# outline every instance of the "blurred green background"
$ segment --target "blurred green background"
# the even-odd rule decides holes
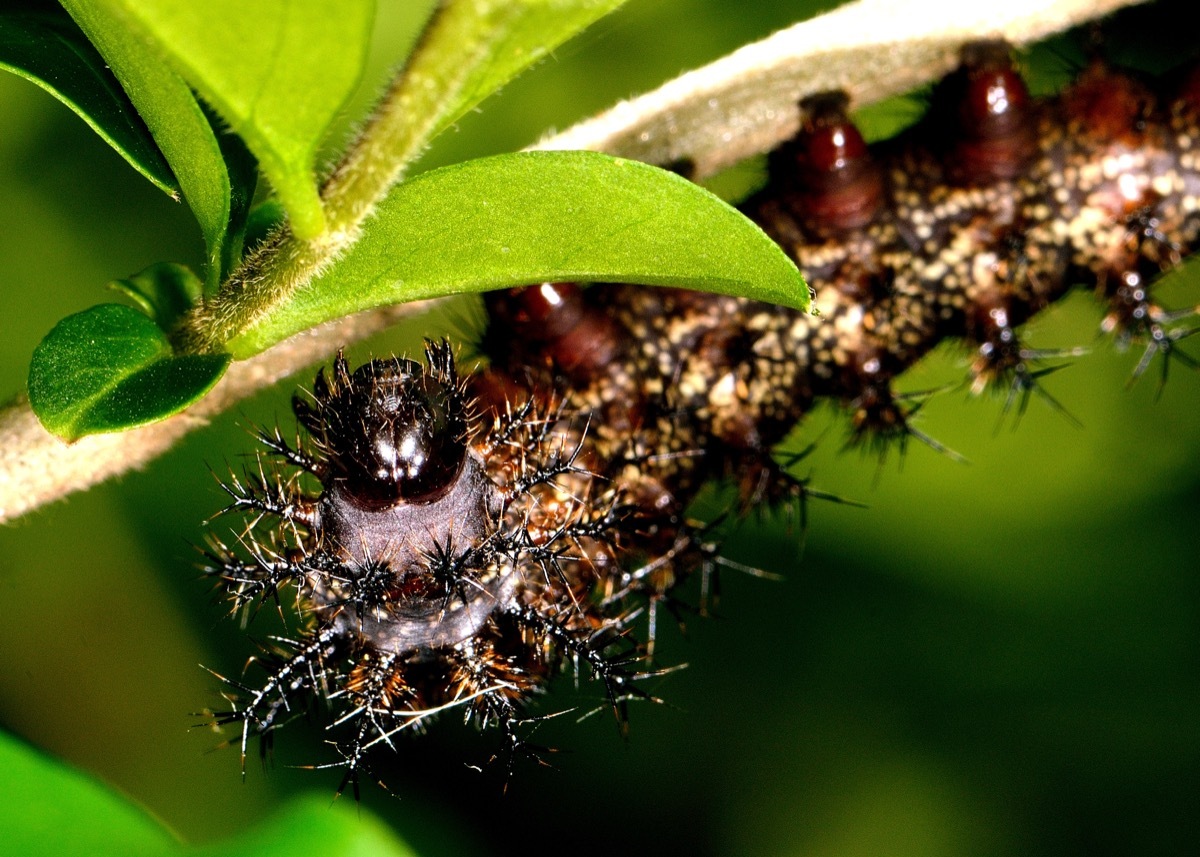
[[[823,410],[802,426],[795,442],[821,441],[806,463],[818,487],[869,503],[866,510],[815,502],[802,560],[798,536],[777,521],[747,522],[729,543],[729,556],[785,574],[778,584],[726,571],[716,618],[689,621],[686,636],[663,633],[662,661],[690,665],[654,684],[667,705],[638,707],[628,742],[605,716],[545,722],[537,739],[560,749],[551,769],[521,768],[502,797],[495,775],[467,769],[487,759],[492,744],[453,723],[440,724],[380,767],[394,795],[370,789],[363,802],[424,854],[651,853],[778,855],[1192,854],[1200,837],[1200,528],[1200,378],[1178,370],[1159,396],[1154,376],[1125,389],[1136,356],[1095,340],[1098,306],[1080,293],[1038,320],[1030,340],[1041,347],[1095,344],[1095,352],[1048,379],[1048,387],[1084,425],[1081,431],[1035,400],[1018,428],[1000,424],[1000,404],[951,391],[933,398],[919,426],[971,460],[961,466],[916,444],[901,464],[842,452],[844,421]],[[215,681],[198,663],[235,675],[251,648],[194,568],[202,521],[223,503],[214,478],[253,447],[246,426],[287,416],[288,388],[280,387],[237,409],[144,470],[0,528],[0,725],[115,785],[196,843],[236,833],[299,791],[332,796],[337,774],[291,767],[328,760],[318,723],[289,726],[267,773],[253,760],[241,785],[236,750],[222,749],[194,712],[221,704]],[[201,243],[187,213],[140,179],[74,116],[28,83],[0,75],[0,394],[21,390],[32,348],[60,317],[109,298],[102,284],[163,259],[197,262]],[[748,8],[719,0],[634,0],[464,121],[427,158],[428,165],[513,148],[813,12],[811,3],[758,2]],[[385,2],[364,105],[412,38],[428,4]],[[1179,7],[1159,6],[1125,18],[1121,33],[1170,59],[1185,51],[1186,36],[1165,36]],[[358,349],[358,354],[410,347],[419,336],[461,331],[478,312],[467,303]],[[904,379],[906,389],[926,389],[963,376],[965,354],[948,347]],[[596,688],[563,681],[540,711],[598,705]],[[1199,286],[1182,281],[1172,287],[1176,302],[1196,302]],[[250,629],[260,639],[273,629],[268,618]]]

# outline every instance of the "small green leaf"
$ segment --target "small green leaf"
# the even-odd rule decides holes
[[[324,229],[324,221],[314,168],[317,149],[336,115],[358,83],[363,69],[374,16],[374,0],[204,0],[89,0],[139,36],[149,41],[217,111],[248,144],[287,210],[296,236],[311,239]],[[73,8],[86,0],[69,0]]]
[[[229,354],[174,355],[164,332],[148,317],[135,309],[119,304],[102,304],[61,320],[34,350],[28,384],[30,405],[47,431],[70,441],[89,434],[122,430],[154,422],[178,412],[202,397],[219,380],[230,360]]]
[[[362,239],[314,280],[228,344],[238,358],[253,354],[291,335],[332,318],[383,304],[555,280],[622,282],[685,287],[749,297],[803,309],[808,306],[808,290],[793,263],[757,226],[712,194],[671,173],[647,165],[590,152],[531,152],[495,156],[435,170],[397,186],[366,225]]]
[[[408,63],[395,102],[403,109],[389,120],[392,127],[386,137],[395,164],[404,165],[416,157],[433,138],[491,94],[574,35],[623,4],[626,0],[451,0],[442,5]]]
[[[162,54],[130,28],[119,4],[111,0],[61,0],[62,4],[103,56],[141,116],[177,178],[184,198],[197,219],[206,244],[208,279],[214,286],[219,275],[231,209],[230,178],[218,140],[206,116],[187,83],[165,63]]]
[[[191,270],[185,266],[174,263],[158,263],[131,277],[112,281],[108,286],[129,298],[165,332],[170,332],[181,316],[201,298],[204,286]]]
[[[174,196],[179,188],[170,168],[157,148],[148,130],[102,57],[68,16],[62,13],[30,12],[0,12],[0,67],[27,79],[49,92],[73,110],[140,173],[165,192]]]

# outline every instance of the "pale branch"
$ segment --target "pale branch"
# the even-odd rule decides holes
[[[803,97],[824,91],[845,90],[855,107],[872,104],[944,76],[957,65],[963,42],[985,38],[1001,38],[1020,47],[1145,0],[1015,0],[989,3],[951,2],[944,0],[861,0],[781,31],[703,67],[684,74],[649,93],[626,102],[540,142],[535,148],[561,150],[589,149],[660,165],[690,163],[693,178],[702,178],[776,146],[793,135],[799,127],[799,102]]]
[[[940,77],[954,65],[963,42],[993,35],[1022,45],[1142,0],[1013,0],[994,6],[927,0],[860,0],[748,46],[531,147],[538,149],[590,149],[659,164],[690,162],[699,177],[768,150],[793,133],[798,125],[798,101],[805,95],[838,87],[849,92],[857,105],[865,105]],[[69,445],[42,430],[23,396],[0,410],[0,522],[11,520],[42,505],[147,463],[183,436],[229,406],[276,381],[323,360],[341,346],[376,332],[423,306],[416,304],[370,311],[321,326],[234,365],[210,395],[186,411],[151,426],[120,433],[90,436]],[[356,224],[333,235],[324,245],[299,247],[287,237],[255,259],[240,283],[244,307],[224,307],[223,330],[252,316],[261,294],[307,282],[353,239]],[[220,334],[194,324],[187,341],[199,345],[222,341]]]
[[[379,332],[401,319],[426,309],[431,302],[418,302],[349,316],[302,333],[254,357],[233,363],[224,377],[206,397],[182,413],[144,427],[123,432],[87,436],[69,444],[47,432],[36,419],[24,395],[0,410],[0,523],[10,521],[38,507],[128,471],[138,469],[172,447],[185,434],[208,423],[217,414],[262,389],[328,357],[341,346]]]

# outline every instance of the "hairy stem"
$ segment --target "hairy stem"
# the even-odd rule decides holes
[[[191,408],[158,423],[125,432],[91,435],[69,444],[43,429],[23,396],[0,410],[0,523],[9,521],[50,502],[142,466],[163,453],[190,431],[208,424],[213,417],[261,389],[323,359],[343,345],[363,338],[427,308],[429,302],[420,302],[356,315],[313,329],[249,359],[234,363],[212,392]]]
[[[538,50],[511,43],[508,39],[535,31],[544,35],[546,51],[622,2],[618,0],[592,0],[557,16],[551,3],[513,3],[509,0],[467,0],[442,4],[423,33],[420,42],[320,191],[326,229],[312,241],[302,241],[286,230],[244,263],[212,298],[185,317],[175,337],[177,345],[187,352],[217,351],[316,277],[358,238],[360,228],[432,138],[506,80],[526,69],[540,55]]]

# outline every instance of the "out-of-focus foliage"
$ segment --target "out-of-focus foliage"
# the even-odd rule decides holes
[[[413,853],[398,842],[386,826],[344,805],[333,810],[326,800],[313,797],[295,799],[280,807],[273,815],[243,834],[218,844],[198,849],[183,843],[149,813],[111,789],[21,743],[9,735],[0,732],[0,824],[5,832],[2,853],[35,857],[43,855],[87,854],[91,857],[171,857],[265,857],[296,853],[297,849],[332,857],[409,857]]]

